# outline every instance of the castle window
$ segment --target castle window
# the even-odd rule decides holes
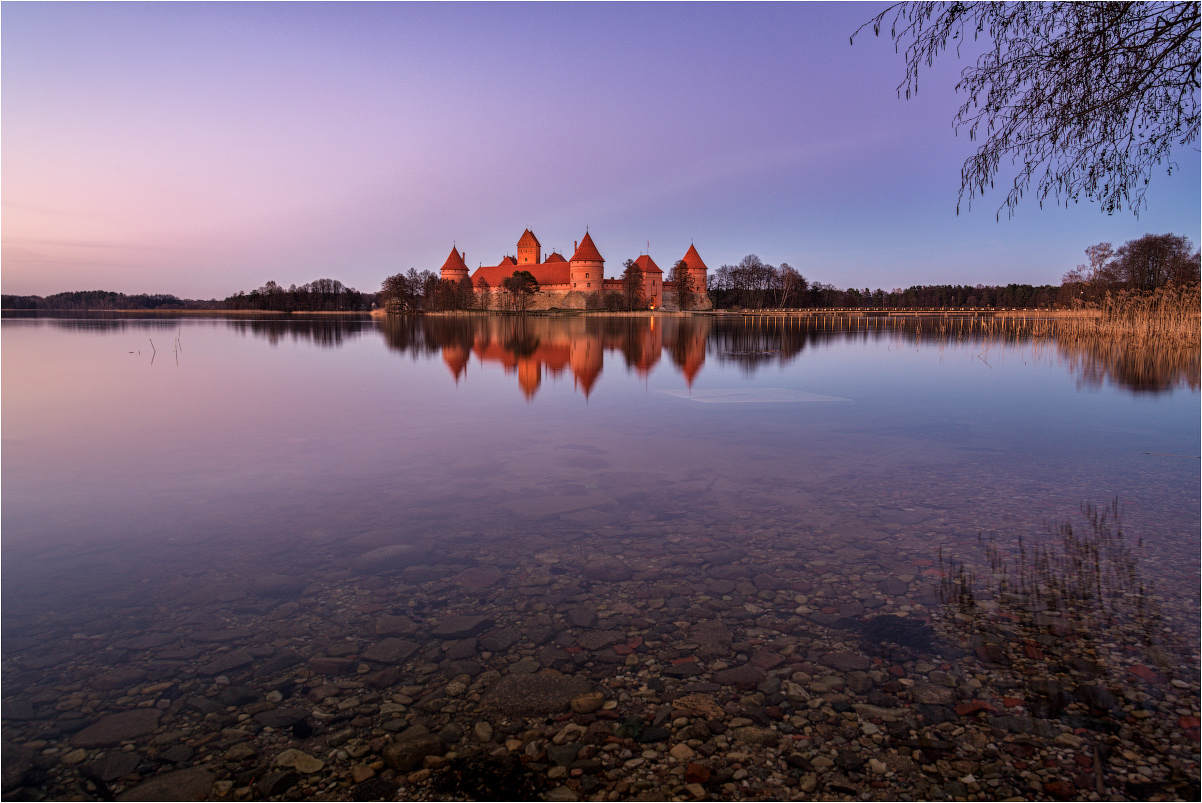
[[[590,283],[586,283],[586,288],[591,288],[591,281]]]
[[[586,273],[586,279],[589,278],[590,274],[588,273]]]

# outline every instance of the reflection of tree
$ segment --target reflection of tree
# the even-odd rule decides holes
[[[285,339],[309,342],[324,348],[338,348],[347,340],[359,336],[372,324],[366,316],[317,316],[307,317],[298,315],[257,317],[249,318],[241,314],[223,316],[219,313],[207,313],[204,317],[182,316],[165,316],[153,313],[109,312],[99,311],[60,313],[38,312],[5,317],[35,318],[47,321],[49,325],[56,328],[109,332],[142,331],[151,332],[176,332],[186,322],[190,325],[225,326],[241,334],[248,334],[264,338],[274,345]]]
[[[14,316],[18,317],[36,317],[46,319],[51,327],[72,330],[82,330],[102,332],[120,332],[132,329],[155,332],[164,331],[177,331],[181,325],[180,319],[159,317],[149,318],[122,319],[89,313],[83,317],[57,318],[42,313],[34,316]]]
[[[365,317],[317,316],[311,318],[295,316],[273,317],[260,318],[227,318],[227,326],[241,333],[249,333],[266,339],[274,345],[285,339],[309,342],[324,348],[339,348],[348,340],[359,336],[370,327],[370,321]]]
[[[959,318],[911,319],[860,317],[833,322],[826,318],[738,318],[715,318],[713,331],[709,334],[709,348],[720,363],[737,365],[749,375],[765,365],[790,363],[807,347],[858,340],[888,340],[939,347],[967,345],[980,351],[992,343],[1053,349],[1060,354],[1083,385],[1097,387],[1108,381],[1133,391],[1156,393],[1179,387],[1199,388],[1200,349],[1148,338],[1137,342],[1128,337],[1070,332],[1060,335],[1031,330],[1020,320],[963,317]]]
[[[741,317],[717,319],[710,339],[711,349],[721,363],[732,363],[740,366],[745,373],[751,373],[761,366],[770,363],[785,364],[791,361],[812,342],[831,339],[840,334],[824,328],[820,322],[797,318],[775,318],[762,320]]]
[[[432,354],[438,351],[439,346],[429,341],[426,336],[427,329],[425,325],[429,319],[422,317],[415,317],[400,315],[389,315],[385,317],[375,319],[377,329],[383,334],[387,348],[400,353],[411,353],[415,356]]]
[[[659,335],[663,328],[658,331],[650,326],[639,325],[650,319],[634,318],[616,319],[624,324],[622,335],[616,345],[623,355],[627,368],[633,368],[641,374],[647,374],[658,360],[662,347]]]
[[[504,342],[504,348],[518,358],[524,358],[532,356],[537,352],[540,342],[539,337],[531,331],[525,320],[518,320],[513,328],[507,332],[508,337]]]

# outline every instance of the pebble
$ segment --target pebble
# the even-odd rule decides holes
[[[320,771],[324,766],[324,762],[302,751],[295,749],[287,749],[280,753],[275,760],[276,765],[295,769],[300,772],[310,774]]]
[[[687,761],[695,757],[695,751],[686,744],[681,743],[673,746],[669,751],[669,755],[673,758],[679,761]]]

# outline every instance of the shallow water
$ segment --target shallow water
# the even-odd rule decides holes
[[[376,637],[381,611],[436,618],[479,610],[522,631],[539,615],[575,633],[567,607],[591,606],[648,643],[669,622],[688,634],[697,606],[724,599],[737,643],[751,639],[808,661],[881,614],[901,615],[934,625],[948,660],[985,660],[979,616],[997,614],[1033,627],[1047,605],[1007,598],[987,571],[1069,520],[1082,532],[1081,504],[1120,502],[1131,596],[1142,583],[1151,618],[1081,611],[1092,660],[1120,662],[1104,674],[1121,697],[1133,665],[1187,681],[1158,699],[1170,741],[1173,717],[1197,716],[1199,401],[1196,361],[1154,379],[1049,342],[986,340],[968,333],[941,337],[893,321],[761,322],[719,318],[471,318],[109,318],[6,317],[3,322],[3,612],[5,701],[25,701],[5,722],[5,737],[62,756],[74,731],[138,698],[109,691],[83,703],[96,675],[133,666],[139,683],[170,682],[168,717],[213,680],[203,669],[216,653],[187,634],[233,628],[233,643],[266,650],[230,674],[236,685],[287,650],[301,661],[330,654],[331,641],[352,641],[352,656]],[[952,591],[945,563],[968,564],[981,608],[969,613],[943,602]],[[448,640],[420,630],[416,665],[434,667]],[[426,557],[390,564],[386,547],[412,546]],[[151,649],[120,646],[147,632],[171,637]],[[570,659],[596,681],[619,669]],[[483,567],[496,572],[489,583],[455,579]],[[1122,783],[1169,783],[1170,779],[1129,774]],[[48,789],[73,772],[59,765]],[[283,604],[313,615],[277,615]],[[410,684],[439,682],[429,670]],[[739,664],[737,650],[716,660]],[[576,670],[544,659],[542,668]]]

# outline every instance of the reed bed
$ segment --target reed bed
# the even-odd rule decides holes
[[[1017,620],[1030,623],[1050,614],[1080,626],[1114,625],[1125,621],[1149,638],[1161,616],[1156,604],[1152,580],[1145,580],[1139,567],[1142,538],[1132,543],[1123,533],[1121,508],[1116,500],[1104,507],[1082,504],[1083,527],[1064,521],[1044,539],[1018,539],[1003,546],[992,537],[982,539],[987,567],[975,572],[964,565],[939,553],[941,576],[938,592],[943,600],[958,607],[964,613],[972,613],[983,599],[990,599]]]
[[[982,343],[986,352],[994,342],[1028,346],[1036,358],[1053,345],[1084,384],[1098,386],[1108,380],[1138,391],[1162,391],[1178,386],[1199,387],[1202,364],[1200,337],[1202,330],[1202,301],[1198,285],[1163,289],[1145,295],[1123,291],[1106,297],[1100,304],[1084,305],[1074,310],[1042,311],[1008,311],[989,318],[958,318],[948,317],[916,322],[915,339],[944,343],[967,342]]]
[[[981,322],[982,333],[1026,333],[1055,336],[1060,340],[1112,338],[1133,346],[1199,348],[1202,328],[1202,297],[1198,284],[1187,286],[1161,288],[1149,294],[1125,291],[1109,294],[1098,304],[1089,303],[1072,310],[1048,311],[1007,311]]]

